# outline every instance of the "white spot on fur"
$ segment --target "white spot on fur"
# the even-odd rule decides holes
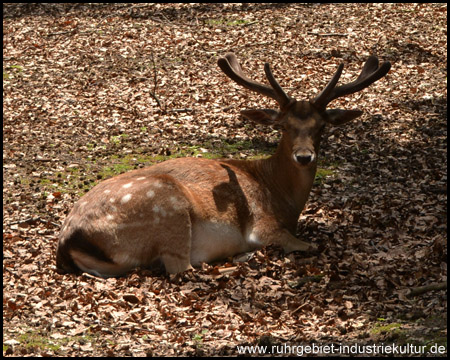
[[[140,227],[142,228],[146,226],[148,224],[145,222],[141,222],[137,221],[139,222],[125,223],[119,224],[117,225],[117,229],[135,228],[139,228]]]
[[[116,199],[114,198],[110,198],[109,202],[110,200],[110,203],[115,203]]]
[[[159,181],[155,181],[153,184],[154,187],[156,188],[160,188],[164,185]]]
[[[131,194],[126,194],[128,195],[124,195],[121,199],[121,203],[124,204],[128,202],[130,200],[132,196]]]
[[[138,178],[135,179],[139,181],[141,180],[145,180],[147,178],[145,177],[140,177]]]
[[[167,211],[163,208],[156,205],[154,205],[153,209],[154,213],[159,214],[163,217],[166,217],[168,215]]]
[[[126,189],[131,187],[133,183],[131,181],[130,183],[125,184],[121,187],[125,189]]]
[[[108,194],[112,191],[109,189],[108,189],[104,190],[105,195],[106,194]]]
[[[174,196],[171,196],[169,199],[170,202],[173,207],[173,209],[177,211],[178,210],[182,209],[183,205],[183,202],[182,204],[181,200]]]
[[[149,190],[146,194],[147,197],[149,198],[153,198],[155,194],[156,193],[152,190]]]
[[[106,218],[108,221],[112,221],[114,218],[114,216],[109,214],[106,216]]]

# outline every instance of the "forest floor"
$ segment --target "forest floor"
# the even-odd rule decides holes
[[[174,355],[203,356],[248,354],[316,355],[445,356],[447,350],[447,4],[3,4],[3,354],[9,356],[119,356]],[[217,66],[217,58],[233,50],[248,74],[263,82],[263,62],[270,62],[276,77],[290,95],[307,100],[323,88],[341,62],[346,63],[341,82],[352,81],[369,55],[374,54],[393,65],[388,75],[363,92],[334,101],[335,107],[363,109],[364,115],[343,127],[327,129],[321,150],[318,173],[310,198],[299,219],[298,238],[318,244],[320,255],[286,254],[274,245],[255,252],[241,262],[231,259],[173,276],[141,268],[121,278],[101,279],[88,275],[60,275],[55,270],[55,253],[60,226],[75,202],[98,182],[120,173],[176,157],[232,157],[250,160],[274,153],[280,132],[242,120],[238,112],[244,108],[273,107],[273,102],[242,89],[227,78]]]

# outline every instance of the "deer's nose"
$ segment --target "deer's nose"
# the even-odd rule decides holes
[[[315,154],[309,150],[305,150],[303,151],[298,151],[294,153],[293,157],[295,161],[301,165],[305,166],[313,162],[315,158]]]

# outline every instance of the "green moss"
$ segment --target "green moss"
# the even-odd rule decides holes
[[[44,185],[48,185],[52,184],[52,181],[50,179],[44,178],[42,179],[40,179],[39,182],[40,184],[46,186]]]
[[[202,333],[198,333],[192,336],[192,341],[193,339],[194,343],[197,348],[201,348],[203,345],[204,336],[208,333],[208,330],[206,329],[204,329],[200,332]]]
[[[20,345],[28,349],[32,349],[47,350],[56,351],[62,346],[55,342],[51,341],[48,337],[43,335],[37,331],[31,331],[26,333],[19,335],[17,339],[20,343]]]
[[[392,341],[399,345],[404,345],[409,344],[418,347],[423,347],[425,353],[432,350],[432,347],[441,346],[447,347],[446,326],[446,319],[436,318],[431,317],[426,319],[420,319],[416,321],[405,321],[388,323],[384,318],[379,318],[378,321],[370,331],[371,335],[376,338],[380,338],[384,341]],[[423,329],[427,329],[427,331],[423,333]]]
[[[376,324],[376,325],[371,331],[372,334],[376,335],[382,333],[386,333],[394,331],[395,329],[399,329],[401,326],[401,324],[399,323],[391,323],[386,325]]]
[[[73,165],[46,178],[39,180],[40,190],[44,192],[52,193],[56,191],[63,193],[74,192],[80,197],[101,181],[143,166],[148,166],[175,158],[190,157],[200,157],[210,159],[215,159],[232,157],[241,158],[241,154],[245,154],[246,159],[252,160],[265,158],[274,152],[274,145],[247,140],[231,141],[227,139],[215,140],[207,141],[199,145],[195,145],[184,143],[179,144],[177,148],[169,149],[167,155],[150,155],[146,153],[147,149],[141,148],[134,149],[134,153],[122,155],[119,151],[104,158],[104,152],[93,153],[77,166]],[[112,143],[119,144],[129,136],[125,134],[113,137]],[[95,144],[89,143],[86,146],[89,151],[98,148]]]
[[[322,184],[325,180],[328,177],[333,176],[335,175],[335,171],[330,169],[322,168],[318,168],[316,174],[315,179],[315,183],[318,184]]]
[[[31,329],[17,336],[15,340],[19,342],[18,347],[22,347],[26,349],[36,351],[36,350],[43,351],[52,351],[57,353],[62,346],[66,345],[70,342],[75,343],[82,345],[89,343],[95,343],[99,337],[96,334],[88,332],[86,335],[78,336],[72,336],[52,338],[51,334],[43,333],[44,332]],[[3,347],[3,351],[6,351],[9,347],[4,344]]]

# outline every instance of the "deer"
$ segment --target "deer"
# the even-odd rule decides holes
[[[242,87],[275,100],[280,109],[257,109],[240,111],[244,119],[268,126],[275,126],[281,130],[281,138],[273,155],[267,158],[250,160],[235,159],[176,158],[116,176],[99,183],[79,199],[65,220],[59,236],[56,257],[57,271],[63,273],[86,273],[103,278],[122,276],[132,270],[162,264],[168,274],[177,274],[201,265],[258,249],[271,244],[281,246],[286,253],[300,251],[308,253],[317,251],[317,245],[296,238],[296,231],[299,217],[309,196],[315,177],[320,143],[326,125],[339,126],[359,117],[363,112],[359,110],[327,109],[328,104],[335,99],[361,91],[387,74],[391,66],[387,61],[380,65],[377,56],[368,57],[357,80],[337,87],[344,65],[340,64],[331,79],[322,91],[312,99],[299,101],[287,95],[273,75],[269,62],[264,64],[264,69],[269,85],[252,80],[245,75],[235,55],[229,52],[218,60],[218,65],[225,75]]]

